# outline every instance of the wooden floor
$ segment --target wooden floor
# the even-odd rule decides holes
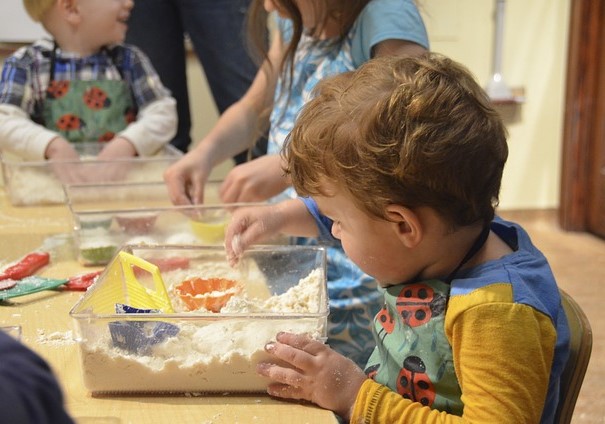
[[[499,213],[503,218],[513,220],[523,225],[531,236],[535,244],[547,257],[560,287],[570,294],[579,304],[587,315],[593,329],[593,350],[585,379],[577,402],[572,421],[573,424],[605,424],[605,241],[589,234],[562,231],[559,227],[556,212],[552,211],[500,211]]]

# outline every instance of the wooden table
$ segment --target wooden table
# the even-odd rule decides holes
[[[45,359],[53,369],[63,389],[67,409],[78,424],[175,423],[184,424],[285,423],[291,424],[302,423],[316,424],[325,423],[338,423],[333,413],[314,406],[280,401],[264,395],[247,395],[150,397],[92,397],[83,385],[81,364],[77,344],[72,340],[75,335],[75,324],[68,314],[83,292],[56,291],[43,292],[15,298],[0,304],[0,326],[21,326],[21,340]],[[51,263],[39,274],[46,277],[63,278],[98,269],[82,267],[75,259],[71,234],[72,224],[69,209],[64,205],[37,207],[12,207],[0,186],[0,261],[11,261],[41,246],[50,248]]]

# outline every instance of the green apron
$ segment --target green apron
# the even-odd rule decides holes
[[[49,86],[46,91],[46,96],[43,107],[43,124],[46,128],[55,131],[71,142],[111,141],[117,133],[123,130],[130,123],[136,120],[136,111],[129,87],[125,81],[120,70],[121,80],[94,80],[90,81],[72,80],[55,80],[56,44],[51,55]]]
[[[461,400],[461,390],[455,373],[452,350],[445,334],[445,313],[450,291],[450,284],[461,267],[477,253],[483,245],[489,234],[489,227],[486,227],[479,236],[455,270],[443,281],[435,279],[421,282],[400,284],[384,289],[385,304],[374,319],[374,334],[376,338],[376,347],[368,360],[365,372],[369,377],[386,386],[403,397],[441,411],[460,416],[464,406]]]

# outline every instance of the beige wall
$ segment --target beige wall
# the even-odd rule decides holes
[[[502,74],[510,87],[525,89],[525,103],[504,109],[509,133],[509,159],[505,171],[500,204],[502,209],[555,208],[559,204],[560,159],[562,140],[562,125],[569,10],[569,0],[507,0],[505,10]],[[467,65],[483,86],[492,74],[493,43],[495,0],[418,0],[424,16],[433,50],[447,55]],[[193,105],[194,135],[197,140],[209,130],[216,116],[216,110],[210,99],[207,88],[196,63],[189,65],[190,87]]]
[[[192,138],[194,143],[198,141],[206,134],[208,133],[218,118],[218,112],[213,100],[201,66],[194,54],[190,54],[187,66],[188,88],[189,86],[192,120]]]
[[[524,87],[526,100],[514,110],[514,119],[506,120],[509,133],[509,158],[505,172],[501,196],[501,209],[531,208],[553,208],[559,205],[560,161],[562,141],[562,127],[569,11],[569,0],[508,0],[505,4],[504,39],[502,61],[502,73],[510,87]],[[423,12],[429,32],[433,50],[446,54],[467,65],[484,85],[492,74],[492,66],[495,0],[419,0],[424,6]]]

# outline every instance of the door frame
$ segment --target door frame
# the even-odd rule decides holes
[[[559,223],[563,229],[573,231],[591,231],[591,207],[595,208],[590,199],[595,195],[595,178],[598,174],[600,165],[599,161],[603,151],[605,112],[605,19],[605,1],[579,0],[571,0],[568,49],[568,56],[562,156],[562,172],[560,194]]]

